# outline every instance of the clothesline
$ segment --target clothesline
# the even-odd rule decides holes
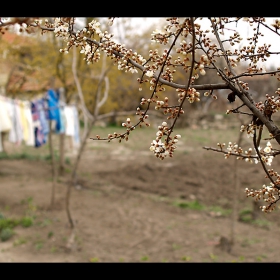
[[[29,146],[39,147],[47,143],[48,135],[50,132],[49,122],[51,121],[55,124],[53,129],[55,133],[63,133],[68,136],[72,137],[74,147],[79,147],[80,144],[78,111],[75,105],[68,105],[59,99],[59,93],[52,89],[49,89],[45,95],[45,96],[28,101],[28,100],[13,99],[6,96],[0,95],[0,132],[5,132],[8,133],[8,139],[9,141],[18,145],[24,143]],[[0,136],[0,151],[3,151],[2,140],[1,133]]]

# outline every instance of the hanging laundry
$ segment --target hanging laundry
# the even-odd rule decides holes
[[[2,96],[0,98],[0,151],[3,151],[3,147],[2,140],[3,142],[2,136],[2,132],[8,132],[11,130],[12,126],[12,122],[10,117],[8,104],[6,97]]]
[[[64,133],[67,135],[72,137],[74,147],[78,148],[80,145],[80,137],[79,120],[77,108],[73,105],[67,105],[63,100],[59,100],[59,92],[50,89],[44,97],[30,101],[9,98],[5,96],[0,96],[0,151],[3,151],[2,140],[3,142],[1,131],[9,133],[7,139],[11,142],[19,145],[23,142],[27,145],[37,147],[39,147],[46,143],[48,139],[48,135],[50,131],[49,123],[50,119],[55,121],[55,133]]]
[[[56,133],[60,133],[61,125],[61,120],[59,106],[59,93],[56,91],[52,89],[49,89],[47,93],[47,98],[49,110],[49,119],[55,121],[55,131]]]
[[[7,132],[11,130],[12,126],[12,122],[10,116],[9,108],[8,106],[10,105],[7,104],[8,102],[5,96],[0,96],[0,131],[3,132]]]
[[[22,101],[23,105],[24,116],[25,116],[27,126],[27,130],[26,134],[27,136],[25,140],[25,144],[29,146],[35,146],[35,142],[34,127],[32,115],[31,108],[31,103],[28,101]]]
[[[73,142],[73,146],[77,148],[80,146],[79,123],[78,113],[76,107],[73,105],[67,105],[64,107],[65,123],[65,135],[73,137],[72,138]]]
[[[12,125],[12,127],[10,131],[8,136],[8,140],[13,143],[20,144],[22,140],[23,137],[22,132],[22,127],[20,118],[17,111],[17,101],[11,98],[6,97],[7,101],[7,104],[9,108],[9,114],[11,119]]]
[[[44,99],[39,99],[31,101],[31,108],[32,116],[34,127],[35,147],[39,147],[46,143],[47,142],[49,130],[48,121],[47,117],[48,117],[47,109],[44,108]]]
[[[35,146],[34,129],[31,111],[31,105],[29,101],[25,101],[21,100],[20,102],[19,100],[20,114],[23,131],[23,140],[24,140],[26,145],[33,146]]]
[[[64,108],[65,123],[65,135],[69,136],[74,137],[75,133],[75,129],[74,127],[75,123],[74,118],[74,112],[72,108],[74,107],[67,105]]]

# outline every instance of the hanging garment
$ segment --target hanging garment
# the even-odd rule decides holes
[[[13,143],[20,144],[22,140],[22,127],[19,115],[18,114],[17,110],[19,110],[20,109],[16,107],[18,106],[17,101],[11,98],[9,100],[9,110],[12,123],[12,127],[9,134],[8,139],[11,143]]]
[[[74,137],[75,131],[74,124],[75,126],[74,117],[74,112],[72,108],[72,106],[67,105],[64,107],[65,125],[65,135],[69,136]]]
[[[54,129],[56,133],[60,133],[61,125],[61,121],[59,105],[59,93],[53,90],[54,89],[49,89],[47,93],[47,97],[49,112],[49,119],[55,121],[55,129]]]
[[[80,146],[80,137],[79,133],[80,133],[79,125],[78,112],[75,106],[73,105],[67,105],[64,107],[65,123],[65,135],[73,137],[72,138],[73,146],[77,148]]]
[[[2,132],[9,132],[12,128],[12,122],[10,118],[9,112],[9,108],[7,102],[7,100],[5,96],[0,96],[0,139],[1,137],[0,144],[0,151],[3,151],[3,147],[2,142],[3,141],[2,136]]]
[[[42,130],[45,136],[45,141],[46,143],[48,139],[49,129],[49,123],[48,125],[49,117],[49,113],[47,101],[43,98],[39,100],[38,101],[38,105],[39,117],[42,128]]]
[[[23,109],[27,125],[27,130],[26,134],[27,136],[25,140],[26,145],[31,146],[35,146],[35,142],[34,127],[32,115],[31,109],[31,105],[30,101],[23,101]]]
[[[46,104],[44,99],[36,99],[31,102],[31,107],[32,115],[34,126],[35,143],[35,147],[39,147],[46,143],[48,139],[49,128],[48,121],[48,112]]]
[[[7,99],[5,96],[0,96],[0,131],[3,132],[7,132],[11,130],[12,128],[12,122],[10,116],[9,107]]]

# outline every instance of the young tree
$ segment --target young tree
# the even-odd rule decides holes
[[[208,150],[223,154],[226,159],[231,157],[251,163],[260,164],[268,181],[267,185],[262,186],[258,189],[245,189],[246,195],[263,201],[262,211],[268,213],[274,210],[279,199],[280,183],[280,175],[271,166],[274,158],[279,155],[280,150],[274,147],[280,144],[280,130],[275,121],[275,117],[280,109],[280,90],[278,86],[280,78],[280,67],[266,71],[262,64],[272,57],[277,58],[280,53],[277,49],[279,41],[280,20],[276,20],[271,24],[267,24],[266,19],[261,17],[243,18],[206,18],[190,17],[184,18],[170,17],[157,29],[152,32],[150,44],[155,44],[148,48],[143,48],[143,53],[139,54],[134,50],[126,48],[124,44],[114,41],[113,36],[107,30],[102,30],[98,21],[93,20],[79,30],[74,29],[75,18],[60,17],[51,21],[27,18],[14,18],[0,23],[4,27],[18,23],[28,32],[33,28],[39,28],[44,33],[51,32],[65,41],[65,47],[59,50],[66,55],[73,48],[78,48],[84,57],[85,63],[91,64],[99,61],[101,55],[105,55],[113,60],[118,70],[127,72],[128,80],[130,73],[140,72],[137,81],[139,85],[139,90],[143,92],[143,97],[136,111],[139,121],[133,125],[129,117],[123,125],[125,131],[121,134],[113,133],[104,138],[98,135],[90,139],[111,141],[117,138],[120,142],[124,139],[128,140],[130,133],[139,126],[149,126],[149,113],[154,109],[162,112],[162,121],[158,126],[158,130],[151,144],[150,149],[155,156],[162,160],[168,157],[173,157],[177,144],[181,136],[176,134],[176,124],[183,114],[188,114],[188,106],[200,101],[206,97],[217,99],[216,91],[223,90],[232,108],[225,110],[226,114],[239,114],[246,117],[246,123],[239,128],[251,139],[252,147],[244,151],[236,142],[218,143],[216,147],[203,147]],[[250,91],[250,82],[261,76],[276,82],[274,89],[268,92],[259,88],[257,94]],[[274,34],[276,38],[273,46],[266,43],[260,44],[261,37],[270,33]],[[242,38],[239,31],[241,25],[246,27],[251,33],[246,39]],[[108,22],[112,27],[119,18],[108,18]],[[269,137],[264,139],[263,134],[264,129],[269,133]],[[176,102],[170,97],[176,95]],[[184,73],[184,78],[182,83],[182,73]],[[238,129],[236,140],[240,133]],[[272,46],[277,48],[272,51]]]

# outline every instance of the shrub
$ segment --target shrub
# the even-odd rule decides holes
[[[0,235],[1,241],[3,241],[3,242],[9,239],[13,236],[14,233],[12,229],[7,227],[7,228],[2,229]]]

